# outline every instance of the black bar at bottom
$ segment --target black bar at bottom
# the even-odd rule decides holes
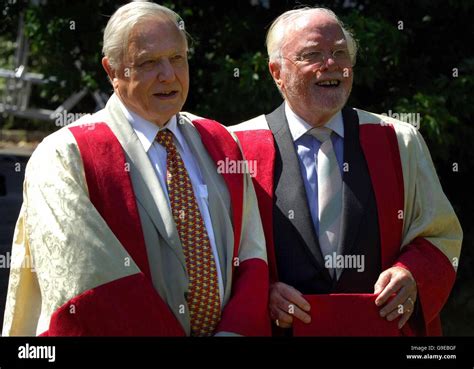
[[[138,337],[130,338],[55,338],[1,337],[0,342],[0,369],[21,368],[214,368],[470,368],[474,368],[474,337],[385,338],[346,338],[336,337],[300,338],[145,338]]]

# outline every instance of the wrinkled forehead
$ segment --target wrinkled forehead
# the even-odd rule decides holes
[[[340,25],[335,19],[326,14],[320,13],[316,13],[299,17],[291,21],[286,27],[284,40],[282,44],[282,50],[293,50],[313,46],[327,47],[342,46],[346,46],[346,42],[344,34]]]
[[[134,26],[130,34],[128,46],[129,53],[139,51],[146,51],[153,52],[159,50],[171,49],[182,50],[187,50],[187,41],[183,32],[179,29],[178,24],[168,19],[154,17],[143,20]]]

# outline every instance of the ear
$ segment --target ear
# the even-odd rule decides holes
[[[268,64],[269,69],[270,73],[272,76],[279,89],[281,90],[282,85],[281,74],[281,66],[280,61],[270,61]]]
[[[115,86],[114,82],[117,78],[115,70],[112,67],[107,57],[103,57],[102,60],[102,65],[108,76],[110,81],[114,88],[115,90]]]

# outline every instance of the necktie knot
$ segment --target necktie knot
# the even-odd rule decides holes
[[[329,128],[325,127],[316,127],[309,130],[308,133],[314,137],[322,143],[323,143],[330,139],[331,135],[333,131]]]
[[[156,137],[156,141],[163,146],[164,146],[167,151],[175,150],[175,146],[173,140],[173,133],[167,129],[164,129],[159,131]]]

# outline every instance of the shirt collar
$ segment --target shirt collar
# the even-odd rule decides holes
[[[288,122],[290,132],[292,136],[294,143],[305,134],[313,127],[295,113],[293,111],[285,100],[285,112],[286,118]],[[341,137],[344,138],[344,131],[343,120],[341,111],[338,111],[324,126],[331,129]]]
[[[148,152],[150,148],[155,141],[156,136],[160,130],[165,129],[169,129],[174,135],[178,141],[179,145],[183,148],[183,144],[182,142],[183,138],[179,130],[177,123],[177,119],[176,115],[170,118],[170,119],[162,128],[151,122],[143,118],[139,115],[127,108],[119,98],[118,100],[122,111],[132,126],[138,137],[145,151]]]

